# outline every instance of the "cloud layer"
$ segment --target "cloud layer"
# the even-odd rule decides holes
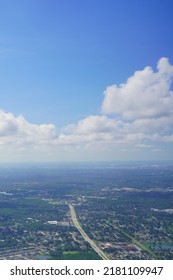
[[[129,78],[125,84],[116,85],[108,86],[104,93],[105,97],[102,106],[102,112],[107,114],[114,113],[118,114],[126,120],[132,120],[144,118],[157,118],[172,115],[173,101],[173,93],[171,90],[171,85],[173,77],[173,66],[169,64],[168,58],[161,58],[158,62],[157,66],[157,70],[155,73],[150,67],[146,67],[140,71],[136,71],[133,76]]]
[[[147,66],[143,70],[137,71],[123,84],[108,86],[104,93],[104,98],[100,115],[90,115],[74,124],[71,124],[62,129],[61,133],[57,134],[55,125],[51,124],[33,124],[29,122],[22,116],[15,117],[12,113],[7,113],[0,110],[0,146],[16,147],[20,149],[27,149],[31,147],[39,150],[42,145],[44,151],[56,153],[59,149],[77,149],[90,150],[94,151],[99,150],[111,151],[117,149],[121,149],[125,151],[129,147],[140,150],[147,149],[158,151],[156,143],[173,142],[173,93],[172,89],[173,73],[173,67],[169,62],[167,58],[162,58],[158,61],[156,71]]]
[[[171,89],[173,78],[173,67],[169,62],[167,58],[162,58],[158,61],[156,73],[153,71],[151,67],[146,67],[140,71],[136,71],[132,77],[128,78],[127,82],[123,84],[110,86],[105,90],[103,103],[101,109],[102,115],[89,116],[75,124],[70,125],[65,128],[64,132],[61,136],[65,139],[78,142],[79,140],[88,142],[95,141],[107,144],[113,147],[117,144],[127,145],[132,144],[142,147],[152,147],[140,142],[147,141],[167,141],[171,142],[173,138],[172,132],[173,128],[173,93]]]
[[[36,124],[32,124],[30,123],[22,116],[15,117],[12,113],[7,113],[3,111],[0,111],[0,144],[8,144],[12,143],[18,145],[34,144],[38,145],[42,144],[46,144],[53,140],[56,136],[56,129],[54,125],[52,124],[42,124],[40,125]]]

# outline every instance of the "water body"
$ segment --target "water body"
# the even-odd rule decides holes
[[[48,256],[46,255],[40,255],[39,257],[38,255],[38,260],[47,260],[48,258]]]

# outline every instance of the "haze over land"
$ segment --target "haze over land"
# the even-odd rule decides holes
[[[37,164],[22,164],[0,165],[0,259],[64,259],[125,259],[173,259],[173,163],[144,162],[131,163],[109,162],[89,163]]]
[[[173,73],[173,36],[172,31],[173,21],[171,12],[173,7],[172,1],[146,1],[142,4],[135,0],[131,1],[54,1],[32,1],[24,2],[11,0],[6,3],[1,3],[0,58],[0,74],[1,78],[0,97],[0,162],[11,162],[34,161],[106,160],[171,160],[173,147],[173,93],[172,89]]]

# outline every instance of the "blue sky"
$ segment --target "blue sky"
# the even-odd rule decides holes
[[[173,24],[172,10],[173,4],[171,0],[130,0],[109,0],[105,1],[101,0],[24,0],[0,0],[0,107],[1,111],[0,122],[0,152],[2,161],[63,160],[122,160],[170,159],[172,150],[173,132],[171,107],[173,98],[172,94],[173,34],[172,30]],[[138,108],[149,113],[143,114],[138,112]],[[156,67],[160,60],[160,70]],[[141,71],[139,75],[135,75],[135,71]],[[131,77],[134,83],[127,81]],[[143,101],[143,107],[138,104]],[[140,82],[141,88],[136,85]],[[118,90],[114,88],[116,83]],[[127,85],[122,88],[121,84]]]

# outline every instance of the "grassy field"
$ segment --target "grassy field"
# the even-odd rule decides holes
[[[101,259],[95,252],[91,251],[87,251],[81,252],[75,251],[65,252],[67,251],[63,252],[62,256],[62,260],[97,260]]]

